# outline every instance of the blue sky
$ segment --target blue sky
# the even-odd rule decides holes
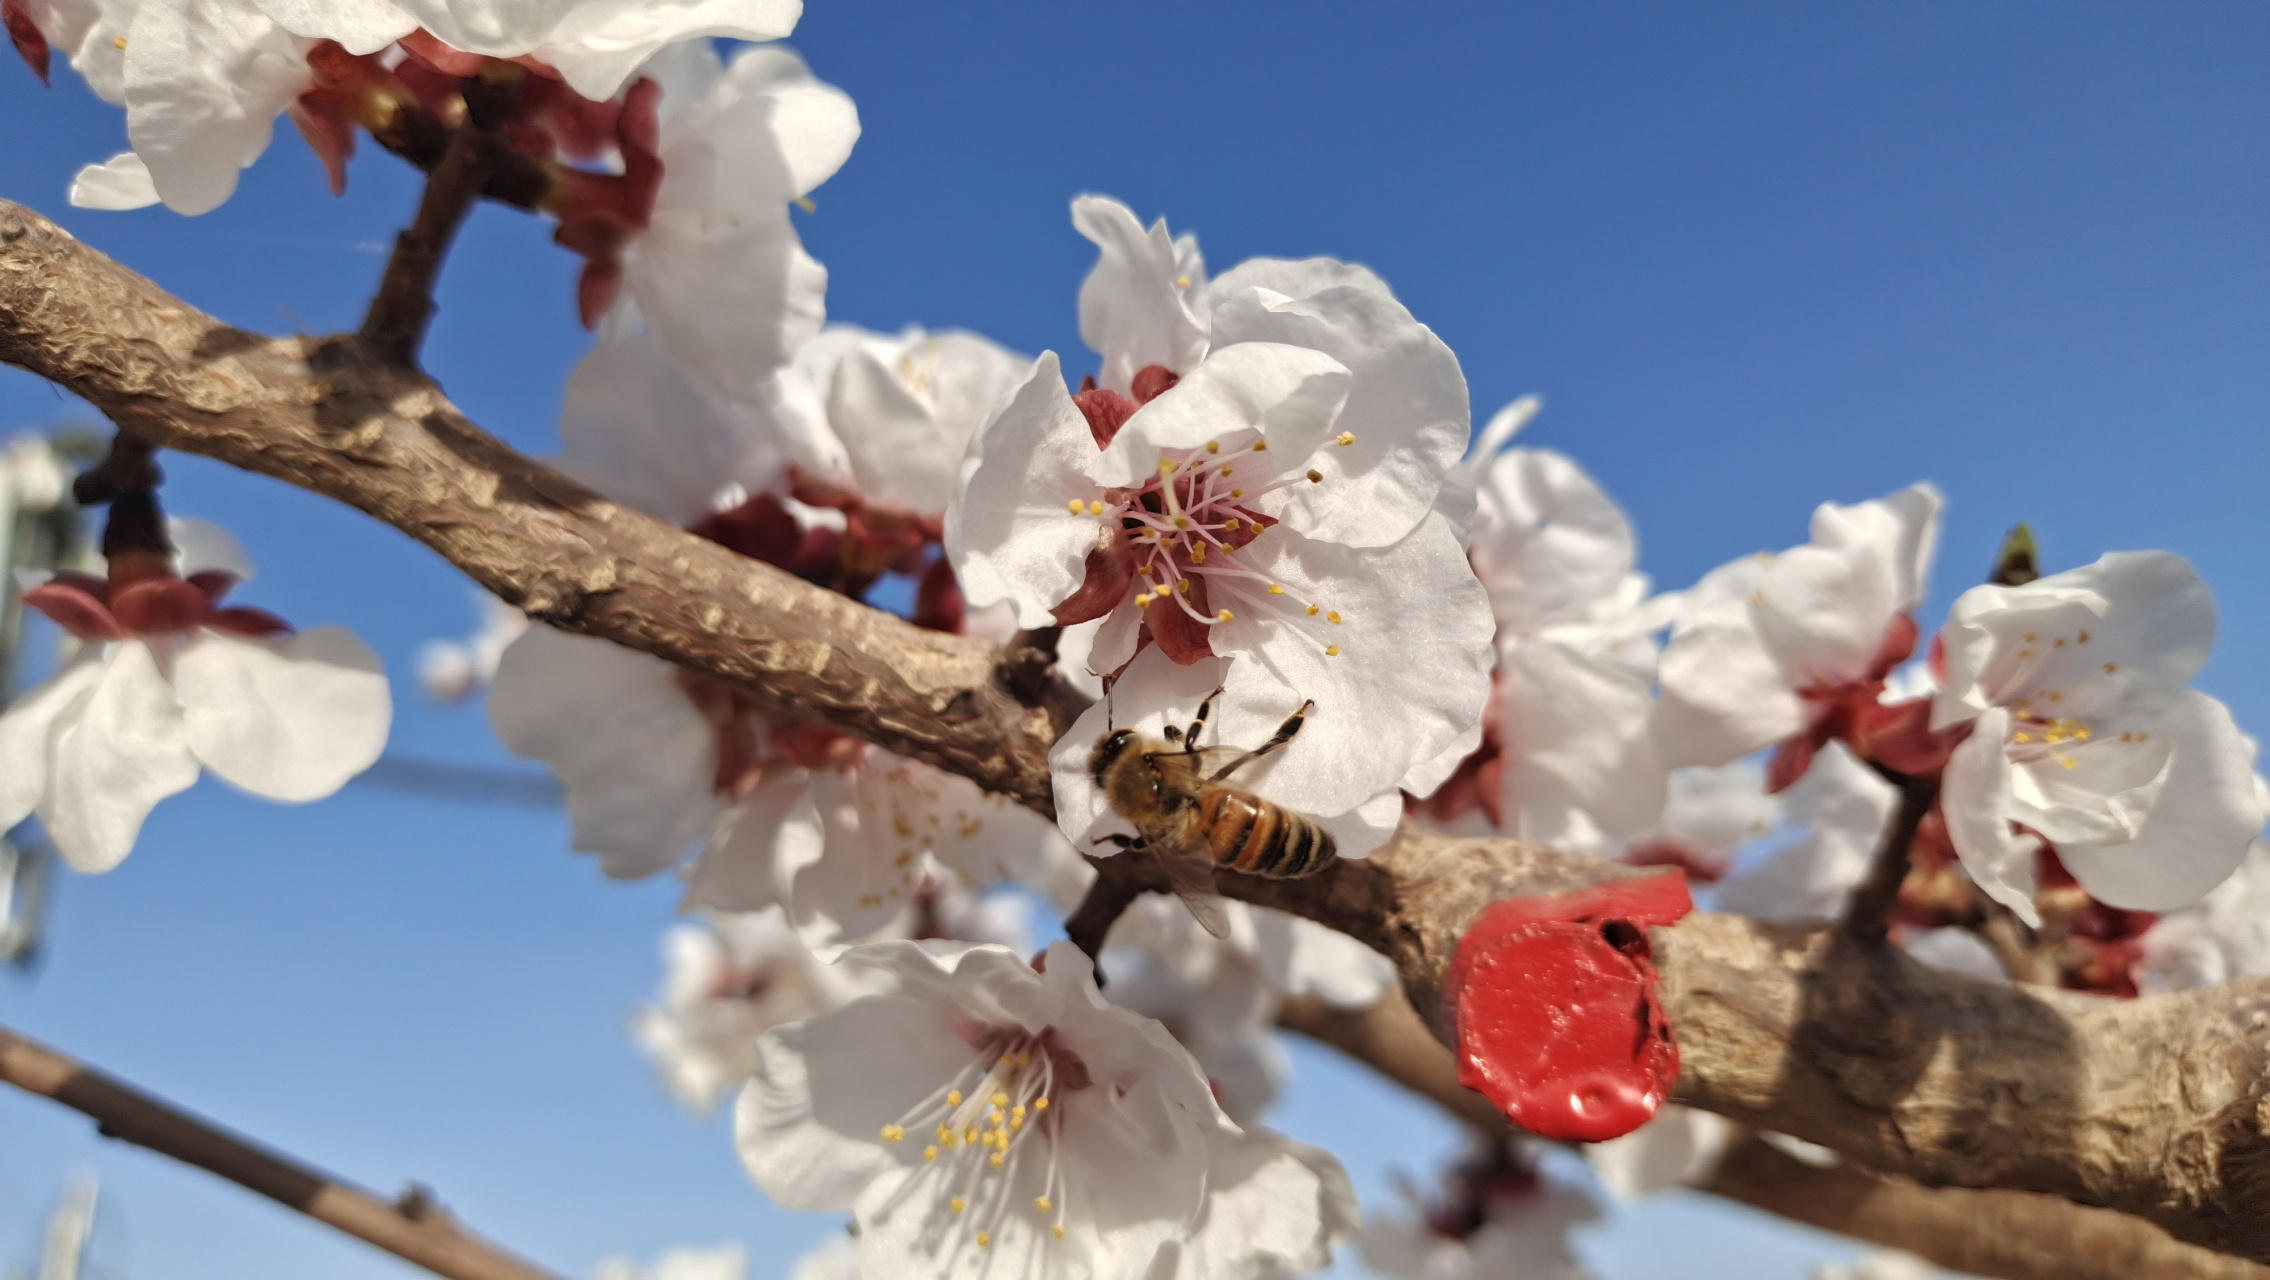
[[[1982,574],[2005,527],[2031,520],[2054,569],[2115,549],[2167,547],[2193,558],[2220,598],[2223,633],[2202,682],[2257,731],[2270,723],[2270,579],[2260,513],[2270,448],[2270,10],[2230,4],[1585,5],[1101,4],[1032,0],[978,6],[814,0],[794,44],[859,102],[866,136],[802,227],[831,274],[830,315],[878,327],[962,325],[1085,368],[1072,303],[1092,250],[1068,228],[1066,201],[1092,189],[1198,233],[1217,271],[1249,255],[1331,254],[1371,264],[1461,356],[1479,417],[1528,390],[1548,401],[1528,440],[1571,452],[1633,513],[1647,570],[1672,587],[1735,555],[1801,541],[1809,509],[1933,479],[1951,500],[1930,614]],[[833,1223],[774,1211],[741,1177],[721,1123],[688,1121],[665,1103],[622,1033],[626,1013],[651,987],[671,886],[610,884],[566,849],[564,821],[545,811],[410,798],[362,786],[306,810],[265,807],[210,784],[163,806],[120,871],[62,885],[46,967],[0,980],[0,1019],[383,1190],[420,1178],[480,1227],[577,1277],[602,1255],[740,1238],[763,1280]],[[403,165],[367,146],[340,201],[287,128],[230,205],[206,217],[71,212],[62,201],[71,171],[122,146],[122,120],[63,71],[52,92],[0,65],[0,189],[231,323],[264,330],[352,328],[417,187]],[[403,1276],[409,1269],[200,1175],[102,1144],[69,1112],[0,1094],[0,1267],[28,1255],[35,1220],[70,1166],[101,1168],[118,1206],[95,1248],[105,1278]],[[472,624],[464,580],[404,537],[311,497],[193,459],[171,459],[171,507],[230,523],[263,568],[243,597],[301,622],[354,625],[406,683],[418,643]],[[564,376],[585,344],[569,310],[574,265],[533,218],[492,208],[474,218],[446,273],[428,363],[473,417],[523,449],[548,450]],[[1695,1199],[1651,1206],[1588,1237],[1602,1278],[1795,1277],[1842,1246]],[[1445,1152],[1448,1126],[1323,1055],[1304,1054],[1280,1124],[1339,1150],[1368,1194]],[[393,749],[421,757],[505,764],[478,713],[423,707],[405,683]],[[51,426],[87,411],[28,375],[0,369],[0,428]]]

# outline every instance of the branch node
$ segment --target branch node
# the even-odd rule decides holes
[[[1888,775],[1900,788],[1900,808],[1885,832],[1873,860],[1867,879],[1856,888],[1838,928],[1849,940],[1870,946],[1880,946],[1886,941],[1902,885],[1910,868],[1910,850],[1920,824],[1936,801],[1939,785],[1936,777]]]

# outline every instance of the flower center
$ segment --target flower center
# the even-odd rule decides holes
[[[1146,610],[1161,602],[1208,628],[1235,620],[1242,609],[1249,616],[1272,615],[1293,623],[1289,630],[1314,642],[1328,656],[1338,656],[1342,648],[1328,632],[1345,621],[1341,612],[1325,603],[1289,595],[1284,585],[1254,567],[1246,550],[1277,522],[1252,507],[1262,495],[1295,485],[1327,482],[1325,472],[1314,467],[1301,474],[1275,476],[1264,457],[1268,443],[1247,430],[1233,437],[1234,445],[1212,440],[1200,449],[1162,451],[1153,475],[1137,487],[1110,490],[1106,496],[1136,552],[1135,605]],[[1103,515],[1107,502],[1075,503],[1076,513]],[[1354,435],[1344,432],[1337,443],[1352,444]],[[1194,583],[1204,589],[1194,601]]]
[[[1053,1239],[1064,1239],[1068,1188],[1058,1152],[1062,1095],[1090,1083],[1080,1058],[1058,1043],[1051,1028],[1035,1033],[1013,1028],[984,1028],[975,1035],[981,1051],[964,1069],[879,1134],[886,1144],[922,1141],[921,1162],[885,1206],[886,1213],[922,1190],[931,1204],[933,1238],[990,1247],[1007,1215],[1025,1210],[1013,1201],[1030,1194],[1030,1211],[1048,1224]],[[1042,1169],[1036,1182],[1030,1169]]]

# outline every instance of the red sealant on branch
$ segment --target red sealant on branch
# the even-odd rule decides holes
[[[1684,875],[1673,873],[1610,882],[1566,894],[1503,900],[1485,909],[1461,941],[1445,986],[1456,1030],[1461,1083],[1489,1098],[1515,1124],[1549,1139],[1597,1142],[1627,1134],[1652,1118],[1667,1098],[1678,1074],[1679,1052],[1658,994],[1646,927],[1676,923],[1693,909]]]

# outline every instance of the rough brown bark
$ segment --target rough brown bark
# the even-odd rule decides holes
[[[769,713],[810,718],[966,776],[1046,814],[1052,808],[1046,754],[1075,698],[1060,693],[1029,707],[1008,689],[993,645],[922,630],[614,505],[489,438],[454,409],[431,381],[377,359],[353,337],[271,339],[234,330],[182,303],[22,208],[0,201],[0,359],[57,381],[146,439],[283,479],[350,504],[411,534],[539,621],[656,654],[744,691]],[[2270,979],[2125,1003],[1974,981],[1921,968],[1896,951],[1841,942],[1830,932],[1700,914],[1652,935],[1666,1000],[1684,1055],[1678,1100],[1822,1144],[1871,1169],[1928,1183],[2042,1191],[2145,1216],[2182,1238],[2263,1261],[2270,1251]],[[1221,877],[1225,894],[1304,915],[1353,935],[1395,959],[1413,1001],[1441,1034],[1441,977],[1466,927],[1489,901],[1639,873],[1590,858],[1507,841],[1450,839],[1409,831],[1374,856],[1298,882]]]
[[[416,1188],[392,1204],[217,1127],[6,1028],[0,1026],[0,1081],[47,1098],[94,1118],[102,1135],[149,1149],[206,1170],[451,1280],[554,1280],[558,1278],[465,1231],[424,1193]]]
[[[2179,1241],[2143,1219],[2038,1193],[1925,1187],[1908,1180],[1878,1177],[1848,1166],[1816,1168],[1753,1138],[1735,1146],[1699,1190],[1813,1226],[1915,1254],[1945,1268],[2000,1280],[2270,1280],[2270,1269]],[[1342,1010],[1314,998],[1288,999],[1281,1004],[1277,1024],[1349,1055],[1485,1133],[1505,1133],[1508,1123],[1486,1099],[1458,1084],[1456,1060],[1397,993],[1365,1010]]]

